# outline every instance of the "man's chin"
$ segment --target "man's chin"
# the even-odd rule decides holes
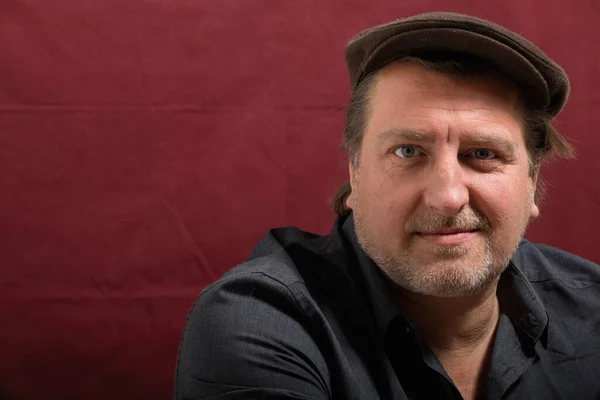
[[[395,271],[387,271],[391,279],[399,286],[411,292],[441,297],[456,297],[474,293],[482,289],[497,279],[504,269],[493,265],[492,260],[484,253],[476,252],[472,254],[460,246],[460,248],[452,247],[437,248],[435,252],[444,254],[430,254],[406,258],[402,261],[397,263]]]
[[[395,277],[394,282],[405,290],[419,294],[437,297],[457,297],[464,296],[479,292],[487,287],[497,279],[502,271],[480,270],[478,271],[453,268],[447,269],[443,268],[435,272],[411,277],[414,279],[405,279],[405,277]]]
[[[433,245],[421,244],[412,247],[409,251],[409,258],[421,265],[441,262],[445,261],[460,262],[461,259],[476,261],[475,259],[480,258],[486,249],[479,248],[471,243],[462,243],[460,244],[453,244]]]

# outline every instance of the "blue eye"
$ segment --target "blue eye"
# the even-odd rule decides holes
[[[402,158],[411,158],[419,154],[420,154],[420,152],[415,146],[409,145],[404,145],[406,146],[401,146],[397,148],[394,152],[396,155]]]
[[[476,158],[482,160],[488,160],[496,157],[496,155],[493,151],[486,149],[477,149],[470,153]]]

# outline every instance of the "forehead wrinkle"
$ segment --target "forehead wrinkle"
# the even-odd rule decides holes
[[[492,106],[486,107],[483,106],[479,107],[475,107],[471,105],[467,107],[463,107],[455,106],[445,107],[438,105],[430,105],[424,104],[426,105],[420,105],[421,108],[428,109],[435,109],[447,111],[492,111],[496,110],[496,108]]]

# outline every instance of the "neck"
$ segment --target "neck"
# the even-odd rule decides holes
[[[402,310],[415,327],[419,335],[429,346],[451,378],[464,399],[475,399],[483,392],[485,384],[485,373],[491,356],[492,342],[499,319],[499,303],[496,295],[497,281],[488,287],[478,292],[467,296],[452,298],[443,298],[420,295],[397,290],[395,297]]]
[[[495,331],[499,317],[499,305],[496,293],[497,281],[493,284],[476,293],[461,297],[447,298],[442,298],[411,293],[398,289],[395,293],[396,300],[405,314],[415,327],[420,336],[432,349],[439,357],[439,353],[448,354],[459,354],[463,352],[469,352],[474,349],[489,345]]]

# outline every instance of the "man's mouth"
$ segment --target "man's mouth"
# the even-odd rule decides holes
[[[444,229],[439,229],[431,231],[424,231],[416,232],[417,234],[422,235],[450,235],[475,232],[478,230],[476,229],[468,229],[446,228],[442,228]]]
[[[455,245],[463,243],[474,237],[478,231],[477,229],[466,229],[446,228],[429,231],[424,231],[416,232],[415,235],[433,245]]]

